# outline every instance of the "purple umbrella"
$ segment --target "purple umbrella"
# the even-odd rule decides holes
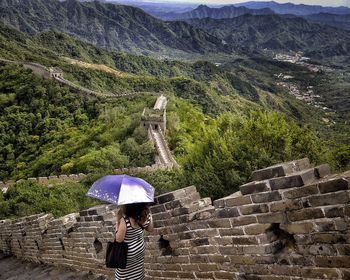
[[[132,177],[127,175],[108,175],[103,177],[96,181],[88,191],[87,196],[99,199],[100,200],[119,205],[132,204],[132,203],[153,202],[154,200],[154,188],[148,183],[142,179],[136,177]]]

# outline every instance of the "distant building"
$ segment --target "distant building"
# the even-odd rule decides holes
[[[141,118],[141,124],[144,128],[148,129],[149,126],[152,126],[153,129],[158,130],[159,127],[162,130],[165,135],[166,131],[166,110],[167,98],[162,95],[157,98],[157,99],[156,103],[153,109],[149,108],[144,108]]]
[[[61,68],[55,67],[51,67],[47,70],[49,70],[49,74],[50,78],[63,78],[63,70],[59,69]]]

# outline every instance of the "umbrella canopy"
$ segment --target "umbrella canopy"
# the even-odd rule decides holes
[[[94,183],[88,191],[87,196],[95,198],[107,202],[119,205],[132,204],[132,203],[153,202],[154,200],[154,188],[147,182],[139,178],[126,175],[108,175],[101,178]]]

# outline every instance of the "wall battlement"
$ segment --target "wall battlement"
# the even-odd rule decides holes
[[[194,185],[156,197],[156,205],[151,208],[155,225],[154,232],[146,236],[146,279],[158,280],[183,279],[240,279],[253,280],[350,279],[350,192],[349,188],[350,172],[332,176],[327,165],[312,167],[307,159],[296,160],[253,172],[248,183],[240,186],[240,191],[229,196],[212,202],[210,198],[201,198]],[[102,205],[57,219],[48,214],[41,214],[10,221],[0,221],[0,251],[31,261],[70,267],[108,276],[113,280],[113,270],[104,268],[104,258],[106,242],[113,239],[114,225],[117,209],[112,205]]]

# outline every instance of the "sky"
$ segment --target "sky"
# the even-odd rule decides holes
[[[345,6],[350,7],[350,0],[274,0],[275,2],[284,3],[290,2],[296,4],[318,5],[327,6]],[[170,0],[160,1],[153,1],[155,2],[181,2],[192,3],[213,4],[232,4],[246,2],[251,0]],[[254,1],[270,1],[268,0],[252,0]],[[149,0],[148,0],[150,2],[154,2]]]

